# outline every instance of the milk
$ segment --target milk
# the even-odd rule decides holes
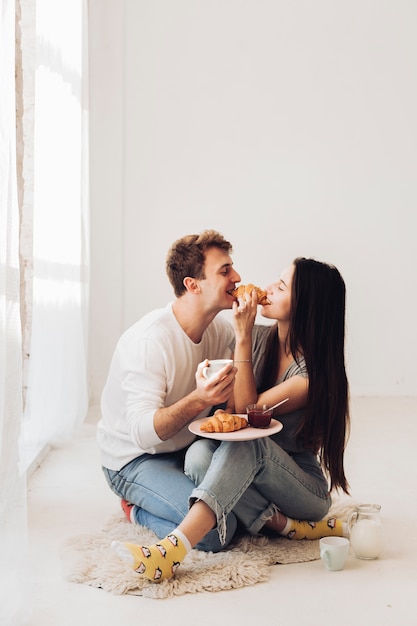
[[[359,519],[352,527],[350,535],[350,542],[356,557],[364,559],[374,559],[378,557],[382,551],[383,543],[382,528],[381,524],[371,519]]]

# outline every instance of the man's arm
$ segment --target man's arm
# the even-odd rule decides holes
[[[204,378],[202,371],[204,367],[208,364],[207,360],[199,364],[195,377],[196,379],[196,389],[185,397],[168,407],[157,409],[154,415],[154,427],[156,432],[160,439],[164,441],[172,437],[204,410],[205,408],[224,403],[233,397],[233,391],[236,368],[230,365],[225,367],[226,374],[219,374],[208,379]]]

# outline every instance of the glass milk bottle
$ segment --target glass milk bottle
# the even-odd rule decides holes
[[[380,515],[381,506],[377,504],[364,504],[358,506],[355,511],[351,513],[348,519],[348,527],[350,534],[350,541],[352,549],[356,557],[362,559],[377,559],[381,552],[383,547],[383,533]]]

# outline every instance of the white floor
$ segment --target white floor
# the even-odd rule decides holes
[[[225,624],[231,619],[241,626],[264,623],[313,626],[326,624],[369,626],[415,626],[417,622],[417,398],[376,399],[358,398],[352,400],[352,429],[346,457],[346,467],[354,501],[380,503],[385,535],[385,551],[379,560],[362,561],[350,556],[343,572],[328,572],[320,560],[304,564],[272,566],[270,581],[247,588],[219,593],[189,595],[167,600],[155,600],[134,596],[114,596],[101,590],[65,582],[60,552],[65,541],[72,536],[96,531],[119,508],[119,502],[107,487],[101,473],[95,439],[94,413],[82,427],[76,440],[63,448],[52,450],[29,480],[28,504],[30,543],[28,566],[31,573],[31,626],[81,626],[95,624],[106,626],[141,624],[175,626]]]

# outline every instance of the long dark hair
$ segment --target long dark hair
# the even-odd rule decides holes
[[[289,347],[294,358],[301,353],[305,359],[309,380],[308,396],[303,420],[298,433],[305,447],[318,454],[323,467],[330,479],[330,489],[340,489],[349,494],[349,487],[345,474],[343,461],[350,421],[349,410],[349,390],[344,357],[346,289],[344,281],[336,267],[311,259],[300,257],[294,260],[295,268],[292,285],[291,315],[289,333]],[[264,371],[266,375],[264,389],[276,384],[279,344],[275,325],[271,330],[265,356]]]

